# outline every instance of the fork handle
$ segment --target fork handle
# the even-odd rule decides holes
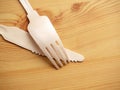
[[[28,1],[29,0],[19,0],[22,5],[26,11],[27,13],[28,18],[30,21],[32,17],[40,16],[38,14],[32,7]]]

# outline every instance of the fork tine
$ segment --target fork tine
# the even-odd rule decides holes
[[[53,48],[51,43],[51,46],[47,46],[47,48],[49,51],[49,52],[51,55],[61,67],[63,66],[62,61],[61,63],[60,59],[56,53],[56,52]]]
[[[67,61],[70,62],[70,60],[65,50],[61,41],[59,40],[58,39],[59,42],[58,43],[65,56]]]
[[[61,68],[59,67],[51,56],[48,50],[46,49],[43,50],[44,53],[48,58],[51,62],[56,68],[57,69]]]
[[[63,49],[65,48],[60,45],[60,47],[63,52],[65,56],[67,61],[70,62],[70,60],[65,50]]]
[[[67,64],[66,58],[65,57],[62,51],[59,46],[54,43],[53,42],[53,46],[56,51],[56,52],[62,61],[66,64]]]

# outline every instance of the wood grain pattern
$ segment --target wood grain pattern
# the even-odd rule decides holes
[[[51,0],[53,1],[47,0],[29,0],[34,9],[35,9],[42,15],[46,15],[50,18],[54,25],[64,44],[68,48],[82,54],[86,57],[85,61],[82,63],[71,63],[59,70],[55,70],[51,65],[47,59],[47,58],[35,55],[28,51],[10,43],[4,41],[2,37],[0,37],[0,90],[120,90],[120,0]],[[21,28],[27,31],[26,27],[28,23],[25,12],[18,0],[0,0],[0,24],[11,26],[16,26]]]

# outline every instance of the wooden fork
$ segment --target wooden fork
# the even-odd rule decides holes
[[[30,22],[28,26],[28,30],[30,34],[35,41],[36,43],[43,52],[48,58],[54,66],[58,69],[61,67],[62,67],[70,61],[64,48],[62,42],[59,37],[55,29],[51,23],[48,17],[46,16],[41,16],[34,10],[33,9],[28,1],[29,0],[19,0],[25,9],[28,15],[27,16]]]

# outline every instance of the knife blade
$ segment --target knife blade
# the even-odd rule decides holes
[[[44,56],[44,53],[42,51],[37,45],[29,34],[29,33],[17,27],[11,27],[3,25],[0,25],[0,36],[1,34],[3,38],[8,41],[21,47],[30,51],[31,51],[36,54]],[[71,62],[79,62],[84,60],[84,56],[80,54],[77,53],[65,48],[66,51],[69,58]]]

